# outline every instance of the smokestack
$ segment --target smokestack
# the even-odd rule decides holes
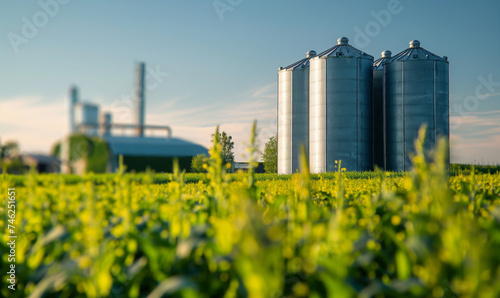
[[[145,97],[145,63],[142,62],[137,64],[136,73],[136,99],[135,116],[135,120],[137,127],[137,136],[142,137],[144,136],[144,119]]]
[[[78,88],[75,86],[71,86],[69,91],[69,95],[70,107],[69,105],[70,112],[70,120],[69,118],[70,124],[70,134],[72,134],[76,132],[75,118],[75,111],[74,107],[75,105],[78,101]]]

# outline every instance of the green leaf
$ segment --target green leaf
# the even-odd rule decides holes
[[[409,278],[411,273],[411,265],[409,259],[407,255],[404,251],[400,250],[398,250],[395,257],[396,257],[397,274],[399,279],[401,280],[405,280]]]

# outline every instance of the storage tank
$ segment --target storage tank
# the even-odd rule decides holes
[[[374,62],[373,67],[373,127],[373,161],[374,165],[381,169],[385,169],[385,112],[383,96],[383,65],[392,55],[391,51],[387,50],[381,53],[381,57]]]
[[[425,145],[426,149],[434,149],[438,136],[443,136],[449,140],[449,65],[447,57],[441,57],[422,48],[419,41],[412,40],[409,48],[396,55],[386,62],[384,66],[386,114],[386,129],[387,139],[386,160],[387,170],[398,171],[405,171],[411,169],[411,164],[408,153],[414,152],[414,141],[418,135],[418,131],[422,124],[427,124],[427,131]]]
[[[94,104],[83,102],[77,102],[74,107],[75,111],[75,123],[78,132],[88,135],[94,136],[98,136],[98,123],[99,107]]]
[[[284,68],[280,68],[278,74],[278,168],[278,174],[290,174],[296,172],[299,168],[300,155],[301,147],[304,146],[307,155],[308,154],[309,136],[309,62],[312,57],[316,56],[316,51],[308,51],[306,58]]]
[[[372,169],[372,97],[373,57],[349,45],[347,37],[342,37],[337,40],[337,45],[322,53],[310,60],[310,147],[310,168],[312,173],[336,171],[335,160],[342,160],[342,166],[350,171],[362,171]]]

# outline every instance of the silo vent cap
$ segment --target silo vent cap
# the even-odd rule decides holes
[[[413,40],[409,43],[411,49],[412,48],[416,48],[420,47],[420,42],[417,40]]]
[[[338,45],[347,45],[349,40],[347,37],[342,37],[337,40],[338,41]]]
[[[382,58],[391,58],[392,52],[388,50],[386,50],[382,52],[381,55]]]
[[[307,58],[311,58],[316,56],[317,55],[316,51],[312,50],[311,50],[307,52]]]

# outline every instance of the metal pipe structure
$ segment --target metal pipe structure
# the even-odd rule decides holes
[[[415,151],[414,142],[418,135],[418,131],[422,124],[426,124],[427,130],[424,146],[428,150],[434,149],[438,138],[443,137],[449,140],[449,63],[447,58],[436,55],[422,48],[419,41],[415,40],[410,42],[410,47],[386,61],[384,65],[384,100],[386,104],[386,125],[387,145],[386,158],[388,171],[406,171],[411,169],[411,162],[408,154]]]
[[[130,129],[137,130],[138,126],[134,124],[126,124],[108,123],[104,122],[102,123],[94,124],[90,123],[77,125],[77,129],[80,130],[95,129],[99,129],[102,131],[106,131],[106,129],[109,129],[110,136],[111,134],[111,130],[112,128],[125,129]],[[169,126],[149,125],[143,125],[142,128],[144,130],[148,129],[155,130],[166,130],[167,132],[167,138],[171,138],[172,136],[172,130]]]
[[[137,64],[136,75],[136,92],[135,105],[136,103],[135,110],[135,121],[137,129],[136,135],[143,138],[144,134],[144,130],[145,116],[144,117],[145,109],[145,63],[141,62]]]

